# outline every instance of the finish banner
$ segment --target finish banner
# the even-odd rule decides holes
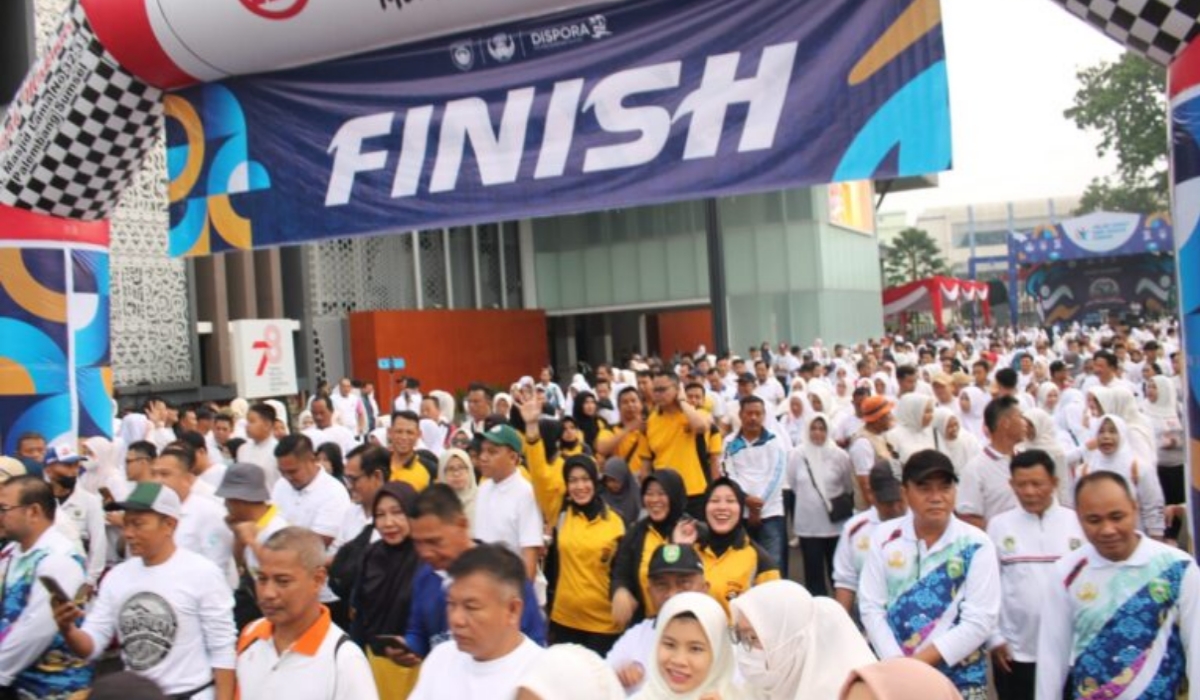
[[[515,23],[284,72],[233,79],[173,93],[166,98],[172,255],[197,255],[339,237],[490,222],[853,180],[926,174],[950,167],[949,104],[939,0],[637,0],[613,6]]]

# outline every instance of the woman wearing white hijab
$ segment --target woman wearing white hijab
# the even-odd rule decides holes
[[[1067,452],[1081,448],[1088,439],[1089,432],[1084,425],[1084,419],[1087,411],[1085,395],[1079,389],[1069,388],[1061,392],[1059,401],[1053,413],[1060,443]]]
[[[872,387],[876,395],[887,396],[894,399],[898,392],[898,386],[893,376],[884,371],[877,371],[872,377]]]
[[[1153,428],[1138,408],[1137,401],[1133,393],[1122,387],[1109,388],[1095,387],[1088,391],[1094,398],[1104,416],[1113,415],[1121,418],[1125,423],[1129,436],[1129,446],[1139,458],[1144,468],[1156,469],[1158,452]]]
[[[625,700],[625,693],[613,670],[595,653],[579,645],[564,644],[549,647],[530,668],[517,688],[516,700]]]
[[[514,401],[510,393],[497,393],[493,400],[492,412],[507,418],[510,414]]]
[[[783,404],[784,409],[779,420],[780,425],[786,433],[793,446],[803,445],[807,439],[805,434],[808,422],[813,412],[802,392],[793,392]]]
[[[786,474],[786,482],[795,495],[796,505],[793,523],[793,534],[799,538],[803,556],[805,577],[811,591],[817,595],[826,595],[825,579],[832,575],[833,557],[844,520],[834,523],[829,515],[833,499],[844,494],[854,495],[854,470],[847,452],[837,446],[831,437],[828,419],[824,414],[811,414],[804,442],[790,452]]]
[[[966,465],[982,451],[982,447],[976,437],[963,429],[959,418],[948,409],[938,408],[934,413],[933,426],[938,445],[937,449],[949,457],[957,472],[961,474]]]
[[[1053,382],[1043,382],[1037,386],[1037,407],[1042,409],[1047,412],[1053,414],[1057,405],[1061,399],[1061,394],[1059,388]]]
[[[1157,469],[1166,504],[1172,506],[1183,504],[1187,500],[1183,468],[1185,457],[1185,438],[1179,414],[1175,385],[1170,378],[1156,374],[1146,385],[1146,399],[1143,413],[1154,430],[1158,452]],[[1167,535],[1173,539],[1178,533],[1178,518]]]
[[[79,485],[91,494],[99,495],[99,489],[104,486],[111,491],[116,486],[124,486],[123,468],[118,466],[117,457],[117,450],[113,443],[102,437],[92,437],[83,440],[84,469],[79,479]],[[114,494],[124,495],[124,488]]]
[[[1053,417],[1042,408],[1024,409],[1023,414],[1027,422],[1027,439],[1021,445],[1021,450],[1030,450],[1035,449],[1045,451],[1054,462],[1054,474],[1058,480],[1058,499],[1060,504],[1072,508],[1074,501],[1074,465],[1058,439],[1057,430]]]
[[[444,451],[439,458],[438,465],[438,482],[450,486],[458,496],[463,506],[465,514],[471,524],[474,523],[476,493],[478,488],[476,476],[470,457],[464,450],[456,448],[449,448]]]
[[[924,449],[937,449],[932,426],[934,407],[934,399],[928,395],[914,393],[902,396],[895,411],[896,424],[886,435],[888,442],[896,451],[901,462],[906,462],[911,455]]]
[[[988,394],[976,386],[967,386],[959,394],[962,428],[975,437],[982,439],[986,437],[984,433],[984,413],[987,405],[990,401]]]
[[[734,650],[730,639],[728,618],[720,604],[706,593],[683,592],[669,599],[657,615],[652,666],[646,670],[645,687],[633,696],[634,700],[700,700],[715,693],[722,700],[735,700],[743,696],[734,684]]]
[[[1125,422],[1116,415],[1105,415],[1095,421],[1094,438],[1097,448],[1089,454],[1080,470],[1080,477],[1096,471],[1113,472],[1123,477],[1130,486],[1139,506],[1139,529],[1154,538],[1163,538],[1165,530],[1164,499],[1156,468],[1148,468],[1131,446],[1130,433]]]
[[[739,644],[736,653],[738,668],[747,685],[763,700],[825,700],[835,698],[852,670],[876,661],[865,640],[843,608],[829,597],[814,597],[802,586],[789,580],[767,582],[752,589],[731,602],[732,615]]]
[[[807,388],[806,395],[809,401],[809,406],[814,414],[819,413],[826,416],[831,425],[836,425],[834,415],[837,410],[837,406],[833,390],[829,383],[823,380],[810,382]]]

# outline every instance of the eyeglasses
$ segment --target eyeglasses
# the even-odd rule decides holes
[[[735,647],[739,647],[744,651],[749,652],[757,648],[762,648],[761,642],[753,632],[747,633],[744,637],[735,626],[729,629],[730,639]]]
[[[343,474],[343,480],[347,487],[353,488],[359,480],[365,477],[365,475],[360,475],[356,476],[348,474]]]
[[[9,512],[18,509],[28,507],[28,504],[20,504],[16,505],[8,506],[4,505],[0,505],[0,517],[4,516]]]

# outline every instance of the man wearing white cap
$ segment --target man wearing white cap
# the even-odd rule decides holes
[[[104,571],[108,556],[108,544],[102,501],[99,497],[77,486],[83,457],[69,443],[58,443],[51,446],[47,452],[43,474],[58,503],[56,523],[61,531],[71,533],[67,536],[76,539],[86,557],[88,598],[92,593]]]
[[[125,500],[107,505],[106,510],[125,511],[123,533],[133,557],[113,568],[105,579],[82,627],[75,626],[82,613],[71,600],[54,603],[55,619],[70,651],[92,661],[101,655],[115,635],[118,639],[125,668],[157,682],[170,697],[197,700],[233,700],[235,694],[236,633],[232,612],[233,596],[222,572],[209,559],[175,546],[174,534],[183,510],[177,493],[160,483],[138,482]]]

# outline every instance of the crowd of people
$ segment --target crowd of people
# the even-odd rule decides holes
[[[893,336],[856,345],[752,347],[746,356],[633,357],[619,368],[601,364],[557,385],[549,368],[500,388],[472,382],[461,399],[405,378],[391,406],[381,406],[373,385],[344,379],[306,398],[175,407],[153,396],[119,417],[113,437],[52,442],[33,432],[19,436],[17,454],[0,459],[0,531],[6,543],[0,607],[0,692],[14,698],[77,698],[106,686],[126,689],[114,697],[438,700],[473,699],[817,700],[839,698],[1175,698],[1200,676],[1200,573],[1187,548],[1181,351],[1171,323],[1130,326],[1112,318],[1105,327],[958,333],[915,341]],[[124,671],[97,678],[96,663],[116,651]]]

